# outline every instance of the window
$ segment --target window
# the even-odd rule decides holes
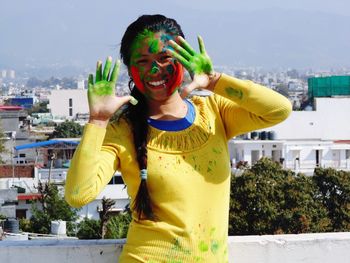
[[[317,149],[316,151],[315,149],[315,157],[316,163],[316,167],[321,167],[322,157],[322,150]]]
[[[25,220],[26,216],[27,209],[16,209],[16,218],[18,219],[22,219],[24,218]]]
[[[346,158],[347,160],[350,159],[350,150],[347,149],[346,152]]]
[[[72,107],[73,106],[73,102],[72,98],[69,98],[69,107]]]
[[[73,116],[73,109],[71,108],[69,108],[69,116]]]

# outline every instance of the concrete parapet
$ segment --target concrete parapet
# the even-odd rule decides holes
[[[350,254],[350,232],[342,233],[322,233],[310,234],[288,235],[245,236],[235,236],[229,237],[229,251],[230,263],[278,263],[282,262],[287,263],[294,263],[298,262],[307,263],[345,263],[349,262]],[[0,254],[1,262],[14,263],[22,262],[31,263],[46,263],[49,258],[51,263],[60,263],[65,262],[74,263],[78,263],[82,262],[87,263],[97,262],[101,263],[118,262],[117,259],[121,252],[125,240],[32,240],[28,241],[0,241]]]

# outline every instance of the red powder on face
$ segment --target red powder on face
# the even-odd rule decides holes
[[[183,67],[180,63],[176,62],[175,61],[174,66],[175,68],[173,73],[171,76],[173,77],[169,80],[168,85],[169,89],[168,90],[168,95],[170,95],[177,90],[180,86],[183,80]],[[143,83],[140,77],[140,73],[138,68],[135,66],[131,66],[131,67],[130,71],[134,82],[139,91],[143,94],[145,94],[145,88]]]

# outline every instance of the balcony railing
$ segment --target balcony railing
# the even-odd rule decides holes
[[[300,262],[305,263],[348,263],[350,258],[350,232],[343,233],[324,233],[310,234],[288,235],[245,236],[237,236],[229,237],[228,243],[229,253],[229,262],[240,263],[296,263]],[[104,263],[118,262],[118,258],[122,250],[124,240],[32,240],[28,241],[0,241],[0,262],[13,263],[23,262],[30,263],[47,263],[48,259],[52,263],[91,263],[95,262]]]

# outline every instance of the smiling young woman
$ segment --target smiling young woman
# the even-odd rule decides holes
[[[198,37],[199,53],[185,41],[181,28],[175,20],[159,15],[145,15],[140,17],[128,27],[122,39],[121,48],[121,57],[128,70],[130,78],[129,86],[131,90],[130,96],[116,97],[114,92],[119,66],[117,62],[111,71],[112,59],[108,58],[102,71],[102,63],[98,61],[95,79],[90,74],[88,94],[90,113],[90,119],[84,130],[84,134],[71,162],[71,166],[67,176],[65,194],[67,202],[76,207],[82,206],[95,199],[117,170],[121,172],[130,197],[133,219],[130,225],[126,242],[119,262],[177,262],[181,263],[198,262],[228,262],[227,242],[230,183],[229,153],[227,143],[229,139],[240,134],[274,125],[287,118],[291,110],[291,105],[286,98],[272,90],[249,81],[240,80],[227,75],[215,72],[210,58],[206,52],[202,38]],[[211,96],[186,98],[187,94],[198,88],[214,91]],[[185,69],[192,75],[192,82],[179,93]],[[109,122],[110,118],[122,105],[126,105],[119,119]],[[135,99],[139,102],[134,106]]]

